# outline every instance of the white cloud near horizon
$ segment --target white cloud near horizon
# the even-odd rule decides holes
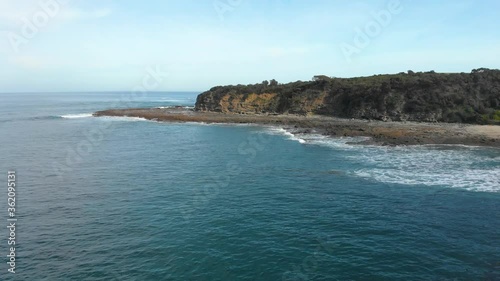
[[[54,18],[65,21],[82,20],[88,20],[102,18],[109,16],[113,11],[109,8],[103,7],[86,9],[73,6],[76,2],[68,1],[68,3],[62,2],[60,3],[55,0],[44,0],[40,1],[36,0],[24,0],[16,1],[4,0],[0,2],[0,25],[13,27],[24,23],[23,18],[33,21],[34,14],[44,10],[42,3],[58,3],[58,10]]]

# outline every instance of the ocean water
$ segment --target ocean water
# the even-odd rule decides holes
[[[0,250],[4,258],[0,270],[0,280],[500,280],[500,149],[454,146],[379,147],[351,144],[362,139],[350,138],[330,138],[319,135],[293,135],[284,128],[246,125],[223,125],[160,123],[134,118],[90,117],[93,111],[117,107],[144,107],[193,106],[197,93],[152,93],[140,98],[130,98],[127,93],[39,93],[35,94],[0,94],[0,168],[5,184],[0,194],[0,205],[3,221],[7,226],[7,170],[16,170],[17,180],[16,274],[7,273],[7,228],[3,226]]]

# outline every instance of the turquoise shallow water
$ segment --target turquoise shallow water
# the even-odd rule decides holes
[[[446,146],[392,147],[363,146],[347,144],[357,139],[332,139],[317,135],[294,135],[281,128],[246,126],[159,123],[130,118],[93,118],[88,113],[114,106],[122,93],[73,93],[69,94],[0,94],[0,170],[6,175],[8,169],[16,169],[18,178],[18,255],[16,275],[7,274],[7,263],[0,265],[1,279],[10,280],[498,280],[500,276],[500,151],[496,149]],[[152,93],[142,99],[132,101],[128,106],[192,106],[197,93]],[[6,214],[6,192],[0,192],[2,213]],[[7,241],[0,242],[2,256],[7,250]]]

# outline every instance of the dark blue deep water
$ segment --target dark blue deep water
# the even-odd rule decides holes
[[[156,107],[194,104],[196,93],[150,93],[146,97],[127,99],[126,93],[0,94],[0,167],[5,189],[0,190],[2,222],[0,280],[500,280],[500,150],[459,146],[384,147],[352,145],[350,138],[334,139],[316,135],[293,135],[280,128],[250,126],[162,123],[126,118],[89,117],[93,111],[115,107]],[[15,170],[17,175],[17,247],[16,274],[7,273],[7,170]]]

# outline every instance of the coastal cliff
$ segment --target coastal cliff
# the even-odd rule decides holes
[[[271,114],[321,115],[346,118],[369,119],[387,121],[409,121],[490,124],[500,125],[500,70],[480,68],[468,73],[447,73],[423,72],[415,73],[411,71],[392,75],[377,75],[368,77],[348,78],[335,78],[324,76],[315,76],[312,81],[299,81],[286,84],[279,84],[274,80],[252,85],[217,86],[199,95],[196,102],[195,111],[250,114],[260,113]]]

